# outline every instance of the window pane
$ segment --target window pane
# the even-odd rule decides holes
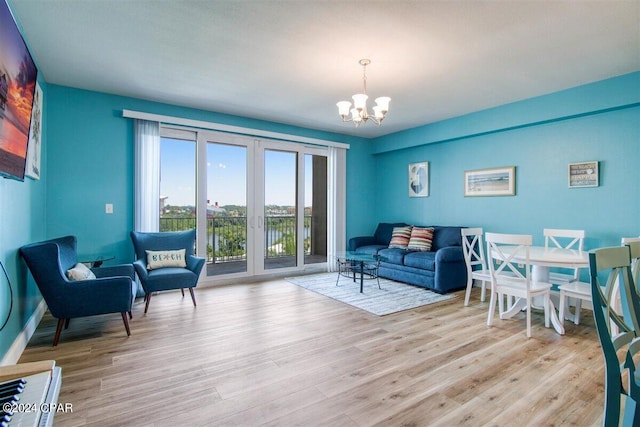
[[[207,276],[247,272],[247,147],[239,146],[211,142],[207,143]]]
[[[178,231],[196,228],[196,201],[195,184],[196,180],[195,153],[196,146],[194,141],[189,141],[166,138],[161,138],[160,199],[160,231]]]
[[[265,150],[264,181],[265,194],[264,219],[265,243],[265,255],[264,266],[265,270],[286,267],[293,267],[297,265],[296,247],[297,237],[297,209],[296,205],[297,193],[297,153],[271,150]]]

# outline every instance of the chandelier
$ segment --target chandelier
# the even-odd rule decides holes
[[[366,105],[368,97],[366,89],[367,80],[366,73],[366,68],[372,61],[368,59],[360,59],[359,64],[363,66],[363,93],[352,95],[354,105],[351,109],[351,102],[347,101],[341,101],[336,104],[337,105],[339,114],[342,118],[343,122],[347,122],[352,121],[357,128],[361,123],[366,123],[369,118],[373,119],[379,126],[388,111],[390,99],[389,97],[380,97],[375,99],[376,104],[373,108],[373,114],[369,113]],[[350,112],[351,117],[348,116]]]

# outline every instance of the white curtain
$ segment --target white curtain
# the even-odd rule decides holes
[[[337,271],[336,258],[337,253],[346,250],[346,149],[333,147],[329,147],[328,152],[328,186],[329,190],[328,195],[328,232],[327,253],[328,257],[327,261],[328,271]]]
[[[135,221],[134,226],[136,231],[147,232],[154,232],[159,231],[160,173],[160,123],[156,122],[136,119],[134,124],[135,130],[135,176],[134,180],[135,212]]]

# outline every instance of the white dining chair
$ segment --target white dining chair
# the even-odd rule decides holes
[[[570,315],[569,302],[573,301],[575,309],[572,319],[577,326],[580,321],[580,315],[582,307],[582,301],[591,301],[591,288],[589,283],[579,281],[580,270],[575,267],[570,274],[557,272],[549,272],[549,282],[553,285],[557,285],[560,292],[559,305],[559,311],[560,323],[564,325],[565,316]],[[543,234],[545,238],[545,248],[557,248],[570,249],[582,251],[584,242],[585,234],[585,230],[548,229],[544,229]]]
[[[522,310],[522,305],[518,303],[525,299],[526,309],[527,337],[531,337],[531,308],[534,297],[542,297],[546,328],[550,326],[550,294],[551,284],[546,282],[536,282],[531,279],[531,266],[529,252],[532,241],[532,235],[525,235],[486,233],[485,238],[487,245],[487,260],[491,276],[492,286],[490,304],[487,325],[492,326],[497,300],[499,308],[499,315],[501,319],[509,318]],[[505,307],[504,300],[505,296],[519,298],[514,305]]]
[[[585,237],[585,230],[548,229],[544,229],[543,233],[545,240],[545,248],[561,248],[582,251]],[[559,285],[579,280],[579,269],[572,269],[572,273],[570,274],[555,272],[549,272],[549,282]]]
[[[621,244],[624,246],[629,246],[631,254],[631,267],[633,282],[637,293],[640,294],[640,237],[627,237],[622,239]]]
[[[463,253],[467,269],[467,283],[464,306],[468,306],[474,279],[481,282],[481,302],[485,302],[486,290],[486,285],[491,282],[491,276],[487,266],[484,253],[483,232],[483,228],[462,228],[461,232],[463,247]]]

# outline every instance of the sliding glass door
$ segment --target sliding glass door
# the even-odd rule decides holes
[[[207,275],[214,276],[229,274],[245,273],[249,272],[248,265],[249,234],[248,211],[248,188],[247,184],[248,176],[248,147],[243,145],[206,141],[206,198],[207,212],[206,216],[207,230]]]
[[[207,212],[199,217],[199,241],[206,241],[207,262],[206,275],[213,277],[247,276],[273,273],[280,270],[291,271],[304,269],[305,265],[327,263],[327,171],[326,150],[308,147],[298,144],[261,140],[212,132],[201,132],[198,137],[198,144],[207,147],[199,150],[206,153],[206,162],[201,161],[198,176],[199,181],[206,189],[198,192],[205,201],[199,199],[200,212]]]

